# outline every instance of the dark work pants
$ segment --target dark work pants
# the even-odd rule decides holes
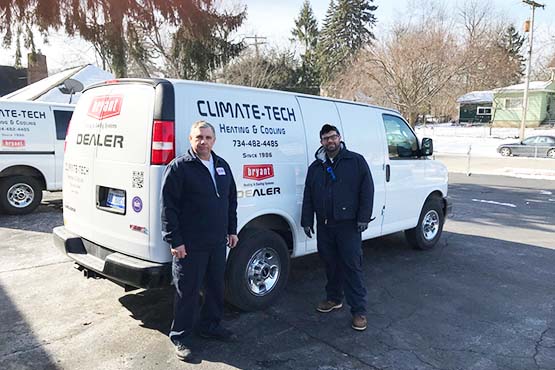
[[[343,302],[343,295],[351,308],[351,314],[366,314],[367,299],[367,295],[362,268],[362,248],[361,233],[358,232],[356,222],[344,222],[331,226],[320,224],[317,225],[317,244],[319,254],[325,264],[327,278],[326,291],[328,300],[339,302]]]
[[[194,328],[203,331],[211,330],[219,325],[223,316],[224,300],[224,282],[226,258],[226,252],[225,241],[220,245],[208,247],[204,250],[187,250],[187,256],[182,259],[173,258],[172,269],[173,283],[175,287],[174,310],[174,317],[171,328],[170,339],[174,341],[190,336]],[[197,323],[197,317],[199,309],[199,294],[204,285],[204,303]]]

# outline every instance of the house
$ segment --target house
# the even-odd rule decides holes
[[[458,98],[457,101],[459,105],[459,115],[458,122],[462,124],[487,123],[491,122],[492,115],[493,91],[472,91]]]
[[[27,55],[28,63],[28,68],[18,68],[10,66],[0,66],[0,97],[4,96],[10,93],[44,78],[48,76],[46,57],[39,52],[37,53],[30,53]]]
[[[17,68],[10,66],[0,66],[0,96],[8,94],[14,91],[27,85],[27,68]]]
[[[555,81],[552,79],[548,81],[534,81],[529,83],[528,104],[526,118],[526,127],[537,127],[542,124],[549,124],[555,121]],[[523,103],[523,97],[525,84],[519,84],[493,90],[493,126],[500,127],[519,127],[522,119]]]
[[[97,82],[113,79],[114,75],[90,64],[86,65],[67,69],[56,74],[49,76],[2,97],[0,99],[14,100],[43,101],[59,103],[70,103],[75,104],[82,93],[78,92],[72,95],[63,89],[63,83],[69,79],[79,81],[85,87]]]

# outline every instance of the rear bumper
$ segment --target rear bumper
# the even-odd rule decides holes
[[[143,260],[112,251],[97,244],[91,242],[69,231],[64,226],[54,228],[53,232],[54,244],[64,253],[79,265],[120,284],[146,289],[163,287],[169,285],[171,281],[171,263],[156,263]]]

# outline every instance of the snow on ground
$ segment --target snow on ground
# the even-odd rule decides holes
[[[471,156],[488,157],[501,157],[496,148],[501,144],[518,142],[519,128],[507,128],[469,127],[451,126],[451,123],[443,124],[420,126],[416,128],[416,132],[419,138],[428,137],[432,138],[434,143],[434,152],[441,154],[463,154],[467,155],[470,149]],[[527,128],[525,134],[526,137],[538,135],[548,135],[555,136],[555,128],[545,129],[535,129]]]

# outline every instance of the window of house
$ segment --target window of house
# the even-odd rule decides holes
[[[506,98],[505,101],[505,108],[508,109],[522,109],[523,101],[523,99],[521,98]]]
[[[492,108],[490,107],[477,107],[477,115],[491,115],[492,113]]]
[[[384,113],[383,118],[389,150],[389,157],[392,159],[406,159],[418,156],[418,141],[416,136],[405,121],[399,117],[390,115],[385,115]]]

